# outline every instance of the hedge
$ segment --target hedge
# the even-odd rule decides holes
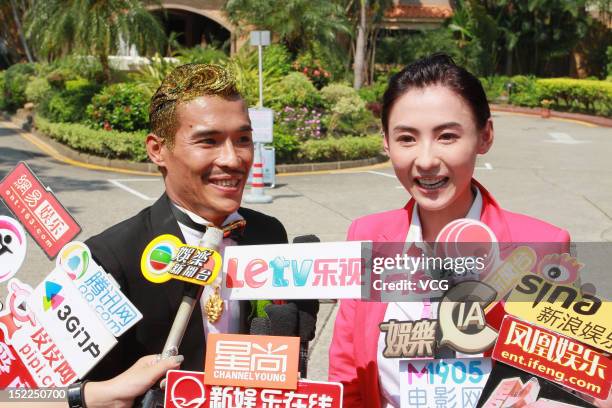
[[[607,117],[612,116],[612,82],[608,81],[592,80],[582,80],[567,78],[554,78],[550,79],[538,79],[536,82],[538,93],[540,100],[547,100],[551,101],[551,108],[559,110],[568,110],[589,113]]]
[[[381,153],[382,149],[382,137],[378,134],[359,137],[348,136],[337,138],[328,138],[316,140],[308,140],[302,144],[298,157],[304,159],[308,162],[324,162],[329,161],[352,160],[374,157]]]
[[[143,131],[139,132],[127,132],[96,130],[81,124],[69,123],[53,123],[39,115],[36,115],[35,122],[36,128],[44,134],[70,147],[79,151],[99,156],[115,159],[125,159],[140,162],[146,161],[148,157],[146,152],[145,143],[145,137],[148,132]]]

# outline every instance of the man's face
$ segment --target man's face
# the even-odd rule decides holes
[[[244,101],[239,98],[226,99],[215,96],[203,96],[177,106],[176,115],[178,125],[172,149],[164,144],[159,152],[162,159],[160,165],[166,169],[165,183],[167,192],[171,200],[180,206],[189,210],[219,226],[227,216],[239,208],[254,153],[251,124]]]

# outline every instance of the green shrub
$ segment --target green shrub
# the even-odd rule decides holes
[[[551,108],[559,110],[567,110],[594,114],[608,117],[612,115],[612,82],[596,80],[583,80],[567,78],[552,78],[548,79],[537,79],[537,83],[540,99],[552,101]]]
[[[388,77],[383,75],[379,75],[375,82],[368,86],[360,88],[358,92],[361,98],[368,103],[382,103],[383,95],[388,85]]]
[[[299,56],[293,63],[293,69],[304,74],[310,79],[317,89],[320,89],[328,84],[331,79],[331,73],[318,58],[314,57],[311,51],[307,51]]]
[[[35,119],[36,128],[41,132],[58,141],[76,150],[104,157],[111,158],[126,159],[139,162],[146,161],[148,156],[146,152],[145,143],[146,132],[125,132],[109,131],[92,129],[83,124],[63,123],[53,123],[38,114]]]
[[[26,100],[33,103],[38,104],[45,98],[46,98],[51,91],[51,87],[46,78],[39,77],[35,77],[27,84],[25,92],[26,96]]]
[[[535,77],[523,76],[518,76],[510,77],[511,88],[509,96],[509,102],[514,105],[533,107],[540,106],[541,100]]]
[[[222,64],[225,65],[235,73],[240,91],[242,95],[250,106],[257,104],[259,96],[258,61],[258,54],[256,50],[247,44],[239,50],[239,52]],[[269,106],[270,98],[275,96],[273,86],[277,83],[289,73],[291,68],[291,57],[285,46],[278,44],[274,44],[264,48],[263,56],[264,100],[266,106]]]
[[[488,77],[479,78],[482,84],[486,94],[489,102],[508,102],[508,85],[510,82],[510,78],[506,76],[490,76]]]
[[[353,88],[343,84],[332,84],[322,89],[321,94],[324,105],[327,109],[323,122],[329,133],[336,135],[362,135],[366,133],[375,126],[375,119],[371,112],[366,107],[366,103]]]
[[[379,134],[360,137],[352,137],[348,136],[339,138],[327,138],[319,140],[310,140],[303,143],[300,150],[298,157],[305,161],[316,162],[363,159],[377,156],[382,150],[382,138]]]
[[[277,128],[274,133],[273,144],[275,151],[275,158],[278,163],[290,163],[296,161],[300,146],[300,143],[297,137],[291,134],[283,132]]]
[[[88,119],[88,124],[95,128],[103,128],[107,130],[134,131],[148,128],[148,111],[150,103],[151,94],[149,89],[144,86],[132,83],[120,83],[105,87],[100,93],[94,96],[86,111]]]
[[[86,79],[81,78],[77,79],[64,81],[64,89],[59,90],[54,88],[47,92],[41,100],[39,105],[40,113],[53,122],[80,122],[86,119],[86,107],[91,101],[93,97],[100,88],[100,86]]]
[[[210,46],[200,47],[202,46],[197,46],[190,48],[181,48],[177,53],[177,57],[181,62],[181,64],[193,63],[204,64],[215,63],[217,64],[228,59],[228,56],[220,49]]]
[[[321,89],[320,92],[324,107],[329,108],[333,107],[341,98],[354,98],[355,96],[359,96],[358,92],[350,86],[344,83],[333,83]]]
[[[6,109],[6,105],[3,91],[4,89],[4,83],[5,71],[0,71],[0,111]]]
[[[611,45],[609,46],[608,46],[606,51],[607,63],[607,70],[606,68],[607,74],[607,78],[608,80],[612,80],[612,45]]]
[[[35,74],[35,68],[34,64],[14,64],[5,71],[4,77],[3,96],[5,108],[9,111],[13,112],[22,107],[26,102],[25,88],[30,81],[30,77]]]
[[[271,96],[267,101],[266,105],[271,107],[277,111],[282,110],[285,106],[298,107],[305,107],[309,109],[313,109],[321,105],[321,97],[312,83],[303,73],[293,72],[283,77],[269,88],[269,92]]]

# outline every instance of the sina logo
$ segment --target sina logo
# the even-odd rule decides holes
[[[45,282],[45,296],[43,296],[43,307],[44,311],[48,311],[51,307],[54,311],[63,302],[64,298],[58,294],[62,290],[62,286],[56,283],[49,281]]]

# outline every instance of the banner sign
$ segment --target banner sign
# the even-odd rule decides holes
[[[579,289],[572,286],[554,284],[541,276],[533,274],[528,274],[523,276],[512,292],[504,307],[507,313],[527,321],[560,333],[571,338],[607,352],[612,351],[612,302],[587,293],[581,293]]]
[[[27,299],[27,306],[34,314],[42,326],[36,340],[40,344],[54,342],[58,351],[73,368],[77,376],[81,378],[106,355],[116,343],[115,339],[102,323],[65,272],[61,268],[56,268],[38,285]]]
[[[0,350],[0,360],[0,389],[11,387],[24,387],[28,388],[45,387],[59,387],[66,386],[77,380],[77,375],[70,364],[59,350],[56,343],[52,340],[25,305],[25,301],[32,292],[32,288],[16,279],[12,279],[8,285],[8,294],[5,308],[0,313]]]
[[[298,377],[299,337],[222,334],[217,333],[208,335],[206,348],[205,367],[206,376],[205,383],[213,385],[229,385],[249,387],[296,390]]]
[[[467,408],[476,407],[483,389],[490,374],[492,365],[490,358],[469,358],[471,359],[413,360],[400,360],[400,399],[402,408],[422,408],[426,407],[447,408],[460,407]]]
[[[170,234],[164,234],[153,239],[144,250],[141,259],[141,270],[145,278],[154,283],[162,283],[172,279],[176,279],[199,285],[210,285],[218,277],[222,264],[221,255],[215,250],[182,244],[180,239]]]
[[[81,231],[81,227],[62,205],[52,192],[41,183],[24,161],[20,162],[0,183],[0,196],[19,221],[24,225],[27,231],[50,259],[54,258],[63,246],[74,239]]]
[[[169,370],[166,377],[165,400],[166,408],[254,408],[279,408],[292,407],[315,408],[343,408],[343,386],[339,383],[299,380],[295,391],[278,389],[256,388],[247,388],[233,385],[219,386],[205,384],[205,374],[200,372]]]
[[[121,291],[119,286],[111,275],[106,273],[92,258],[89,248],[84,243],[73,241],[63,248],[56,259],[57,267],[62,269],[74,283],[83,297],[97,314],[108,330],[117,338],[143,318],[142,314]]]
[[[0,216],[0,283],[9,280],[14,276],[21,266],[25,258],[27,243],[25,232],[21,224],[11,217],[4,216]]]
[[[327,243],[311,243],[243,246],[230,246],[225,249],[224,258],[222,297],[234,300],[290,299],[337,299],[361,297],[361,279],[363,262],[361,250],[362,242],[329,242]]]
[[[612,360],[603,354],[587,346],[548,330],[539,328],[528,323],[519,320],[512,316],[505,316],[498,339],[491,358],[580,392],[601,399],[606,399],[609,394],[612,380]]]

